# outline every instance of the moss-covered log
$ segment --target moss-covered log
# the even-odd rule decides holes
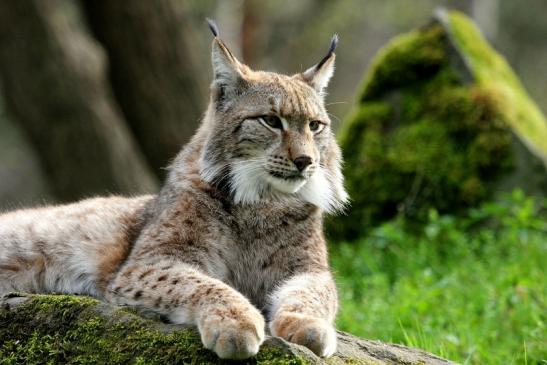
[[[439,11],[430,25],[395,38],[378,53],[363,83],[356,106],[339,131],[339,140],[344,152],[346,163],[344,171],[352,203],[348,218],[336,219],[330,226],[331,235],[341,238],[352,239],[363,233],[363,229],[401,213],[408,217],[423,218],[432,207],[442,212],[456,212],[461,209],[474,206],[488,197],[492,192],[520,187],[531,193],[547,192],[547,122],[504,59],[490,47],[471,20],[461,13]]]
[[[195,329],[164,323],[153,314],[138,312],[133,309],[115,307],[87,297],[60,295],[30,295],[14,293],[0,298],[0,364],[55,364],[62,363],[95,364],[225,364],[237,362],[219,360],[214,353],[203,348]],[[424,352],[397,345],[389,345],[374,341],[363,340],[340,332],[338,353],[330,359],[320,359],[306,348],[286,342],[278,338],[268,338],[255,358],[240,362],[248,364],[435,364],[451,364],[450,362]]]

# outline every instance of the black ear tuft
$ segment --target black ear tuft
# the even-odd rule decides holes
[[[215,21],[209,18],[206,18],[206,20],[210,29],[214,36],[214,37],[218,37],[219,35],[219,29]]]
[[[339,40],[337,33],[336,35],[335,33],[331,39],[331,42],[329,48],[329,49],[325,57],[317,64],[316,69],[320,69],[325,62],[331,57],[335,50],[338,44]]]
[[[329,55],[333,53],[335,50],[338,44],[339,40],[339,38],[337,34],[334,34],[331,39],[331,41],[328,53]]]

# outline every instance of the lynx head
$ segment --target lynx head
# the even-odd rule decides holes
[[[324,91],[333,73],[337,39],[334,35],[327,54],[320,62],[303,72],[290,76],[270,72],[254,71],[237,60],[219,37],[216,24],[209,22],[214,37],[212,48],[212,59],[214,78],[211,88],[211,102],[203,124],[208,134],[200,161],[201,177],[212,184],[222,183],[228,186],[236,204],[251,204],[263,201],[283,201],[295,199],[313,204],[328,212],[333,212],[343,207],[347,199],[340,168],[341,154],[331,129],[331,122],[324,105]]]

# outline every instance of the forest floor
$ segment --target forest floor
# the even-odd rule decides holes
[[[417,227],[399,218],[375,229],[366,237],[356,242],[331,244],[331,259],[339,288],[341,307],[337,322],[338,328],[359,336],[418,347],[463,364],[547,364],[547,201],[526,197],[519,191],[494,203],[488,203],[461,216],[447,216],[431,211],[428,222]]]

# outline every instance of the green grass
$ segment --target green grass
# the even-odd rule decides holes
[[[331,260],[336,274],[341,300],[341,309],[338,319],[338,328],[363,337],[404,344],[423,349],[464,364],[547,364],[547,202],[525,197],[518,191],[496,203],[490,203],[471,211],[464,217],[440,216],[432,210],[428,222],[417,227],[398,219],[378,227],[368,236],[357,242],[331,245]]]

